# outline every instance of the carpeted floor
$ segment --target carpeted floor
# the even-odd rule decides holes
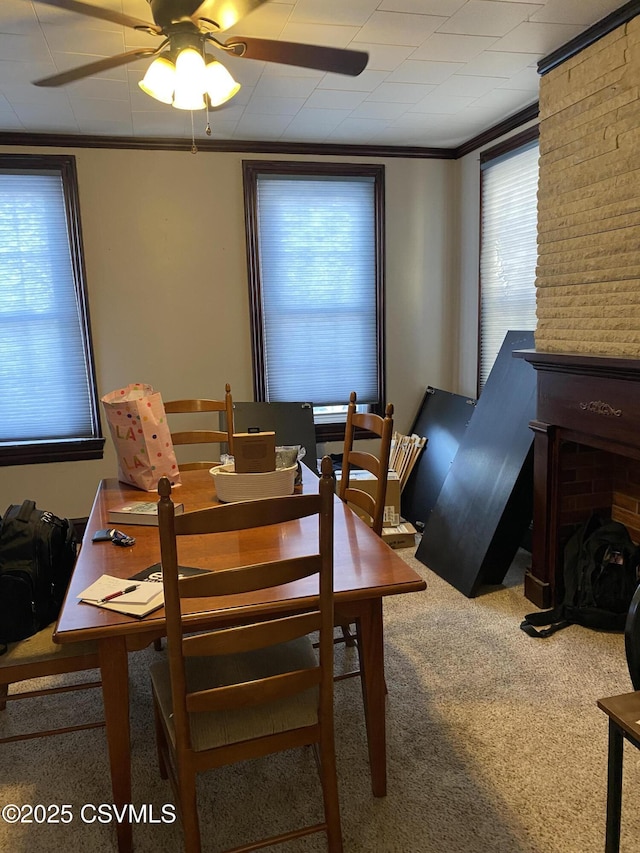
[[[502,586],[488,589],[475,599],[467,599],[414,559],[414,548],[397,552],[427,579],[428,591],[385,600],[388,755],[388,796],[380,800],[371,796],[361,698],[357,678],[337,683],[335,700],[338,762],[345,853],[601,853],[604,849],[607,717],[595,707],[597,698],[630,690],[622,636],[571,627],[546,640],[531,639],[518,629],[522,616],[534,608],[522,594],[523,574],[529,555],[521,551]],[[89,853],[116,851],[114,827],[95,820],[95,805],[111,802],[104,733],[97,730],[0,747],[0,804],[70,804],[71,823],[0,824],[0,850],[15,853],[50,853],[69,847]],[[199,788],[203,851],[210,853],[321,816],[321,801],[313,755],[307,749],[204,774]],[[147,820],[134,826],[135,853],[172,853],[182,850],[179,824],[160,823],[162,805],[173,802],[168,785],[158,777],[147,669],[158,653],[150,649],[131,656],[133,804],[139,809],[148,803]],[[0,718],[0,732],[4,735],[41,718],[88,720],[101,716],[99,690],[10,704]],[[640,752],[626,746],[621,853],[640,853]],[[307,853],[326,850],[322,835],[271,849]]]

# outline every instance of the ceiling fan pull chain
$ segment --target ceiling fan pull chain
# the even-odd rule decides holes
[[[198,149],[195,143],[194,124],[193,111],[190,111],[191,119],[191,129],[192,141],[191,154],[198,154]]]

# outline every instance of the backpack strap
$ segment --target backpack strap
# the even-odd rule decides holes
[[[551,610],[531,613],[525,616],[524,620],[521,622],[520,627],[525,633],[532,637],[546,637],[567,626],[572,623],[566,619],[564,607],[562,604]],[[540,631],[535,629],[541,626],[549,626]]]
[[[31,500],[24,500],[18,513],[15,518],[20,521],[25,523],[29,521],[32,513],[36,506],[35,502]]]
[[[529,620],[530,616],[538,616],[544,614],[529,614],[520,625],[520,627],[529,637],[545,638],[562,629],[572,624],[574,624],[565,619],[561,619],[550,624],[545,629],[537,630]]]

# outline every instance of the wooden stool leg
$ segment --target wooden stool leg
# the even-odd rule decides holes
[[[621,730],[610,717],[609,722],[608,762],[607,798],[606,837],[605,853],[619,853],[621,821],[622,789],[623,755],[624,738]]]
[[[4,711],[6,708],[6,700],[8,693],[9,684],[3,682],[0,686],[0,711]]]

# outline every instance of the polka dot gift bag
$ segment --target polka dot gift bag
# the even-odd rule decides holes
[[[161,395],[148,384],[135,383],[109,393],[101,398],[118,458],[118,477],[120,481],[147,491],[156,491],[160,477],[167,476],[174,486],[181,483],[178,467]]]

